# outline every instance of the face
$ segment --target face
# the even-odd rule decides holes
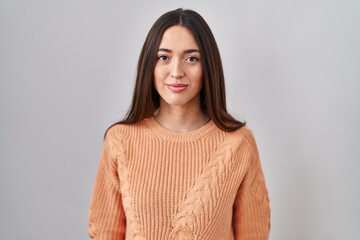
[[[160,96],[160,108],[166,105],[171,106],[195,107],[200,108],[200,91],[202,87],[202,75],[201,54],[198,45],[191,32],[186,28],[182,26],[172,26],[165,31],[159,46],[157,54],[157,60],[154,71],[154,84],[156,89]]]

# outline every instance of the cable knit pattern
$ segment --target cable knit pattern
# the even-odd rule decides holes
[[[141,228],[138,222],[136,214],[133,207],[133,202],[132,197],[129,190],[130,188],[130,184],[128,180],[128,175],[129,175],[127,166],[126,155],[123,146],[122,140],[121,138],[116,141],[114,136],[112,136],[110,142],[111,150],[114,154],[115,157],[118,161],[119,166],[118,170],[120,182],[120,190],[122,194],[123,204],[124,210],[126,214],[126,223],[129,230],[126,235],[128,237],[135,240],[147,240],[143,236],[141,232]],[[113,132],[108,133],[113,135]]]
[[[195,183],[186,196],[185,200],[180,204],[177,215],[175,217],[172,222],[174,228],[170,234],[173,239],[186,240],[195,239],[195,231],[199,231],[198,235],[201,236],[202,232],[206,230],[210,223],[214,218],[212,215],[216,213],[217,206],[222,195],[222,191],[233,165],[232,153],[237,149],[242,139],[233,134],[228,136],[225,141],[221,144],[212,156],[210,162],[205,166],[203,171]],[[202,212],[208,214],[202,222],[201,216]],[[208,212],[204,209],[212,209],[213,211]]]
[[[229,134],[217,128],[213,121],[194,131],[183,133],[168,131],[151,118],[132,125],[117,125],[111,128],[106,137],[97,175],[89,216],[89,235],[95,239],[120,239],[135,240],[179,239],[183,240],[198,239],[211,240],[250,239],[257,240],[268,239],[270,226],[270,212],[268,195],[255,141],[250,130],[245,127]]]

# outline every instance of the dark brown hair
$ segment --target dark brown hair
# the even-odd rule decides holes
[[[236,120],[227,112],[225,87],[223,69],[220,54],[214,37],[207,23],[197,12],[190,10],[184,10],[180,8],[166,13],[159,17],[150,30],[142,48],[138,62],[136,81],[131,106],[124,119],[116,124],[132,124],[152,116],[155,110],[159,107],[160,101],[160,97],[155,88],[153,83],[154,79],[154,72],[157,56],[158,48],[164,32],[170,27],[176,25],[184,26],[191,31],[199,46],[202,57],[203,79],[203,86],[200,93],[201,97],[201,105],[202,111],[210,117],[221,130],[228,131],[235,131],[246,124]]]

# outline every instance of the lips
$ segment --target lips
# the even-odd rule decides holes
[[[188,84],[167,84],[165,85],[169,88],[168,89],[174,92],[180,92],[185,90],[188,86]]]

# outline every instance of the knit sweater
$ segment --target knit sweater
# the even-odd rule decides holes
[[[199,129],[184,133],[170,131],[158,124],[154,118],[149,118],[138,123],[129,125],[119,124],[112,127],[106,136],[95,182],[94,191],[90,206],[88,232],[90,237],[99,240],[122,239],[133,240],[196,239],[213,240],[246,239],[260,240],[269,238],[270,218],[269,198],[254,137],[246,126],[234,132],[225,132],[219,129],[212,120]]]

